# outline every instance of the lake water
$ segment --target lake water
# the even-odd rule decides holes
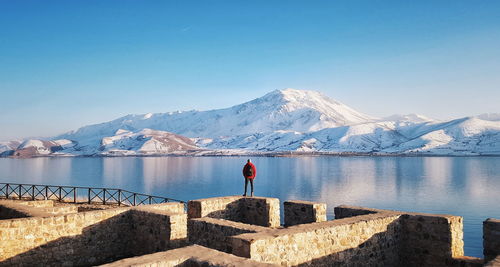
[[[257,177],[255,181],[255,192],[257,196],[277,197],[283,200],[297,199],[326,202],[328,206],[328,218],[333,219],[333,208],[341,204],[356,205],[377,208],[420,212],[441,213],[464,216],[464,226],[465,255],[482,257],[482,221],[489,217],[500,218],[500,157],[302,157],[286,158],[256,157],[251,159],[257,167]],[[62,158],[0,159],[0,182],[24,183],[122,188],[132,191],[186,200],[219,196],[243,194],[244,181],[240,172],[247,158],[239,157],[128,157],[124,158]]]

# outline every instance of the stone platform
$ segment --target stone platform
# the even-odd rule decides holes
[[[189,201],[187,214],[182,204],[174,203],[142,206],[138,208],[120,207],[102,210],[84,211],[73,208],[55,209],[50,202],[32,202],[0,201],[0,266],[24,266],[41,264],[51,266],[84,266],[104,264],[111,266],[418,266],[483,266],[483,259],[463,256],[463,219],[458,216],[403,212],[348,206],[335,207],[335,220],[326,221],[326,204],[306,201],[285,201],[284,206],[284,225],[280,225],[280,201],[275,198],[231,196]],[[498,266],[500,251],[500,220],[489,219],[484,222],[484,241],[486,266]]]

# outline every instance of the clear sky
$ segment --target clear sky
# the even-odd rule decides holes
[[[186,1],[91,1],[14,1],[0,0],[0,140],[18,137],[55,135],[84,125],[111,120],[126,114],[198,109],[203,110],[226,107],[256,98],[274,89],[291,88],[317,90],[358,110],[374,116],[386,116],[396,113],[417,113],[440,119],[448,119],[490,112],[500,113],[500,1],[445,1],[289,1]]]

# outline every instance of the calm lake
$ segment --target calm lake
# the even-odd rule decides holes
[[[327,202],[329,219],[333,219],[333,207],[343,204],[357,205],[375,208],[450,214],[464,216],[464,229],[465,255],[482,257],[482,221],[489,217],[500,218],[500,157],[301,157],[287,158],[255,157],[251,159],[257,167],[257,177],[255,181],[255,192],[257,196],[277,197],[283,200],[297,199]],[[218,196],[243,194],[244,181],[241,170],[246,160],[245,157],[128,157],[124,158],[62,158],[0,159],[0,182],[87,186],[120,188],[132,191],[186,200]]]

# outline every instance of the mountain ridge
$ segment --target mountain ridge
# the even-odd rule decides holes
[[[203,111],[195,111],[136,114],[130,114],[108,122],[90,125],[44,140],[54,143],[47,143],[32,141],[36,155],[153,155],[197,153],[201,154],[212,153],[230,154],[265,153],[288,151],[304,152],[390,154],[468,155],[500,155],[500,121],[496,121],[496,114],[466,117],[449,121],[439,121],[417,114],[395,115],[383,118],[376,118],[360,112],[319,92],[293,89],[288,88],[273,91],[261,97],[228,108]],[[0,143],[0,153],[14,155],[19,148],[26,152],[26,145],[17,147],[5,143]]]

